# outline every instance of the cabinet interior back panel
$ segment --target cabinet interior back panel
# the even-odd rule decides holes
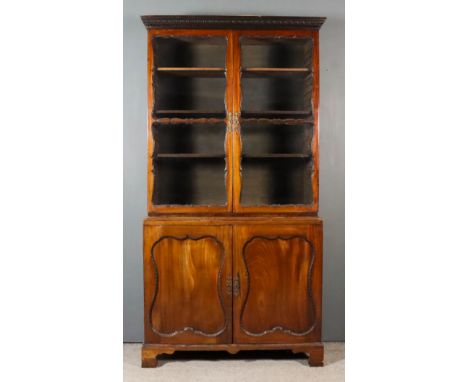
[[[161,158],[153,161],[154,171],[154,183],[153,204],[158,205],[226,205],[225,169],[226,165],[224,158]]]
[[[156,67],[225,67],[227,39],[223,37],[154,37],[152,41],[153,45],[153,61]]]

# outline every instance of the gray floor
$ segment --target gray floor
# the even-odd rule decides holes
[[[275,382],[299,382],[303,381],[338,382],[344,381],[345,357],[345,343],[325,343],[325,367],[308,367],[306,357],[301,354],[293,354],[289,351],[267,352],[240,352],[235,355],[230,355],[226,352],[199,352],[195,353],[181,352],[168,356],[164,355],[160,357],[159,367],[155,369],[141,369],[140,364],[140,354],[141,344],[123,344],[124,366],[123,373],[125,382],[137,382],[154,381],[163,382],[167,381],[176,382],[180,381],[187,382],[207,381],[218,382],[258,382],[262,381]]]

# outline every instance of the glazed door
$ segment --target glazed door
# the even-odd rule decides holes
[[[145,343],[153,343],[172,344],[176,343],[193,344],[209,344],[230,343],[232,339],[232,301],[230,284],[232,265],[232,226],[154,226],[144,225],[144,271],[145,293]]]
[[[232,144],[230,129],[230,115],[232,104],[232,55],[231,32],[223,30],[165,30],[155,29],[149,31],[148,40],[148,213],[216,213],[232,211],[232,160],[231,156]]]
[[[321,224],[299,226],[295,225],[247,225],[234,227],[234,278],[237,282],[239,292],[235,291],[233,320],[234,329],[234,343],[299,343],[320,341],[321,333],[322,236],[322,228]]]
[[[235,90],[233,102],[233,161],[234,211],[254,213],[273,212],[318,212],[318,91],[319,87],[318,36],[318,31],[273,31],[243,30],[234,32],[234,62],[233,67]]]
[[[318,212],[318,104],[319,90],[318,32],[300,30],[271,31],[182,30],[166,30],[154,29],[149,31],[148,56],[148,213],[225,213],[230,211],[251,213]]]

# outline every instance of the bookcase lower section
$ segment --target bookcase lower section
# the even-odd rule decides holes
[[[290,350],[294,353],[305,353],[308,358],[308,362],[310,366],[323,366],[324,352],[324,348],[322,343],[318,342],[316,343],[292,344],[228,344],[206,345],[172,345],[150,344],[144,344],[142,347],[142,367],[147,368],[153,368],[158,366],[158,361],[157,357],[162,354],[172,354],[176,351],[226,351],[233,355],[244,350]]]
[[[233,353],[243,350],[289,350],[308,354],[310,365],[323,365],[323,347],[321,343],[322,255],[322,220],[316,217],[272,217],[184,217],[146,218],[144,228],[144,253],[145,343],[142,350],[142,367],[156,367],[158,354],[195,350],[223,350]]]

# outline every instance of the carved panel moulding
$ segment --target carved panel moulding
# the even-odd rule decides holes
[[[160,238],[152,245],[151,252],[151,259],[155,273],[155,291],[149,313],[149,319],[151,326],[153,332],[162,337],[172,337],[185,332],[190,332],[207,337],[214,337],[218,336],[226,330],[228,322],[226,315],[226,309],[223,302],[222,295],[222,286],[221,282],[223,270],[224,270],[225,258],[224,246],[216,237],[209,235],[194,237],[188,235],[183,237],[171,236],[164,236]],[[224,318],[224,323],[222,328],[213,333],[206,333],[199,329],[191,327],[186,327],[167,333],[159,331],[155,326],[153,322],[153,310],[154,310],[159,288],[159,276],[156,258],[155,257],[155,249],[162,241],[167,239],[171,239],[181,241],[191,240],[196,241],[202,240],[204,239],[213,240],[220,249],[220,254],[222,259],[219,271],[217,277],[217,286],[218,298]]]
[[[270,240],[268,241],[283,240],[287,241],[290,240],[299,239],[306,242],[310,249],[310,258],[307,275],[307,293],[310,298],[312,298],[312,284],[311,286],[312,271],[315,258],[315,251],[312,243],[308,239],[303,236],[252,236],[244,245],[242,251],[242,257],[247,278],[246,295],[243,301],[240,316],[241,329],[249,336],[258,337],[265,336],[265,335],[279,331],[292,336],[304,336],[312,332],[315,328],[317,321],[315,313],[315,307],[312,302],[312,305],[314,320],[309,328],[301,332],[286,328],[280,325],[275,325],[261,332],[252,332],[246,329],[242,324],[243,315],[248,298],[250,289],[250,275],[246,260],[245,254],[247,246],[256,240]]]

